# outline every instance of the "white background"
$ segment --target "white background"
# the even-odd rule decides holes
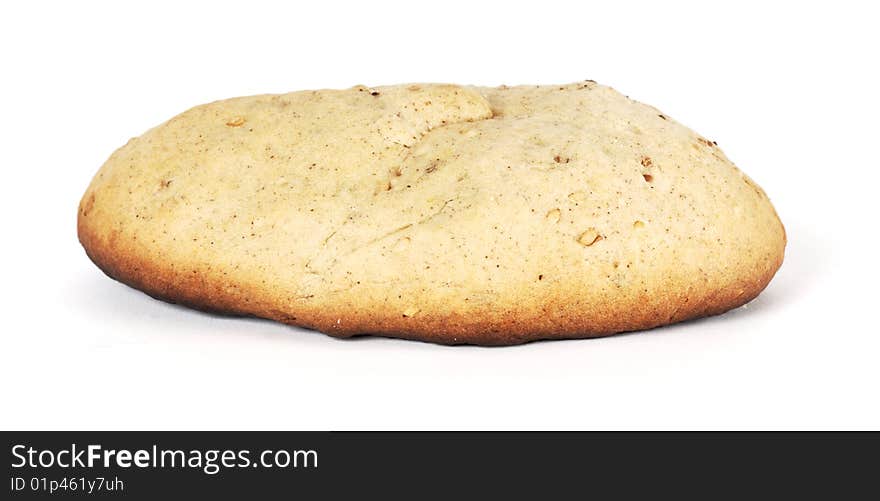
[[[826,5],[730,2],[723,8],[708,2],[505,2],[449,1],[388,3],[373,0],[339,4],[330,1],[261,3],[117,2],[6,2],[0,13],[2,178],[2,347],[0,428],[121,429],[841,429],[880,428],[880,334],[877,324],[880,143],[877,13],[869,12],[871,2],[831,2]],[[487,85],[564,83],[591,78],[656,107],[717,142],[770,196],[789,232],[785,265],[763,295],[748,306],[722,316],[646,332],[595,340],[534,343],[512,348],[445,347],[376,337],[345,341],[265,321],[217,317],[155,301],[104,276],[85,256],[75,236],[77,204],[92,175],[117,146],[192,105],[236,95],[320,88],[436,81]]]

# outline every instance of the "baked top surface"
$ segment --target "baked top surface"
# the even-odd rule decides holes
[[[91,258],[111,276],[161,298],[202,308],[262,316],[343,336],[370,333],[449,343],[511,344],[534,339],[595,336],[650,327],[727,310],[747,302],[764,288],[782,262],[785,232],[764,192],[728,160],[714,142],[700,136],[654,108],[629,99],[610,88],[588,81],[568,85],[491,88],[426,84],[300,92],[229,99],[193,108],[127,143],[104,164],[85,193],[79,211],[79,236]]]

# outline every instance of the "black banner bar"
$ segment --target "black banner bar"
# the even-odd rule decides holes
[[[721,494],[789,496],[799,491],[840,500],[845,494],[876,493],[880,433],[743,433],[465,432],[3,432],[7,469],[6,499],[37,499],[96,498],[147,499],[187,497],[218,499],[293,498],[297,496],[386,495],[396,494],[416,498],[444,495],[468,499],[479,493],[533,495],[540,499],[575,496],[588,498],[601,492],[625,496],[689,493],[714,497]]]

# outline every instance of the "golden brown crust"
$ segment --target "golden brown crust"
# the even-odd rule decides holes
[[[157,298],[208,311],[263,317],[341,337],[369,334],[449,344],[510,345],[534,340],[594,337],[650,328],[727,311],[750,301],[765,288],[783,261],[785,232],[764,192],[728,162],[715,143],[694,134],[653,109],[630,101],[609,89],[586,83],[554,89],[482,89],[485,99],[473,91],[451,86],[414,86],[342,91],[238,99],[197,108],[130,142],[106,162],[81,201],[78,218],[78,236],[91,260],[111,277]],[[363,108],[363,123],[379,125],[357,129],[357,113],[345,118],[356,126],[335,125],[350,144],[363,128],[361,157],[391,177],[358,192],[365,183],[339,184],[349,178],[338,170],[354,160],[316,153],[302,164],[277,163],[280,152],[272,130],[244,137],[265,122],[274,127],[307,128],[292,103],[334,109],[336,100]],[[238,192],[249,181],[258,194],[246,202],[214,201],[226,191]],[[577,133],[592,138],[611,134],[608,146],[571,143]],[[223,164],[218,176],[191,172],[208,161]],[[605,129],[590,135],[591,118],[581,121],[578,114],[595,112]],[[529,170],[513,171],[510,150],[520,151]],[[262,168],[249,179],[223,177],[242,168]],[[296,196],[286,195],[291,174],[304,181]],[[220,138],[213,150],[203,145],[205,129]],[[304,150],[334,140],[332,135],[296,147]],[[609,126],[607,109],[624,117]],[[361,199],[364,210],[341,209]],[[551,119],[566,113],[573,125]],[[535,142],[529,149],[516,150],[524,140]],[[266,196],[266,183],[282,186]],[[435,108],[413,112],[413,104]]]
[[[609,303],[602,309],[577,309],[563,293],[544,304],[509,312],[486,311],[491,320],[479,316],[437,315],[417,320],[404,316],[371,315],[369,310],[351,308],[286,310],[273,304],[273,298],[265,296],[261,291],[238,288],[231,294],[224,281],[207,270],[171,270],[162,263],[157,264],[137,255],[118,241],[101,242],[89,228],[82,209],[78,218],[78,236],[90,259],[111,278],[142,291],[155,298],[208,312],[261,317],[292,325],[314,329],[332,336],[343,338],[367,334],[453,345],[468,344],[491,346],[513,345],[543,339],[566,339],[600,337],[631,331],[643,330],[687,320],[720,314],[748,303],[768,285],[783,261],[784,241],[777,254],[768,258],[766,268],[721,290],[694,290],[689,294],[659,299],[646,297],[639,304]]]

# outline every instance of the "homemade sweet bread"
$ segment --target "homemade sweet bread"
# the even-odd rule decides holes
[[[77,232],[90,258],[111,277],[162,299],[203,309],[264,317],[340,336],[374,334],[443,343],[512,344],[539,339],[589,337],[642,329],[723,312],[752,300],[768,283],[783,261],[785,231],[765,193],[725,157],[716,143],[691,131],[660,111],[591,81],[567,85],[490,88],[428,84],[299,92],[228,99],[196,107],[130,141],[107,160],[86,191],[79,208]]]

